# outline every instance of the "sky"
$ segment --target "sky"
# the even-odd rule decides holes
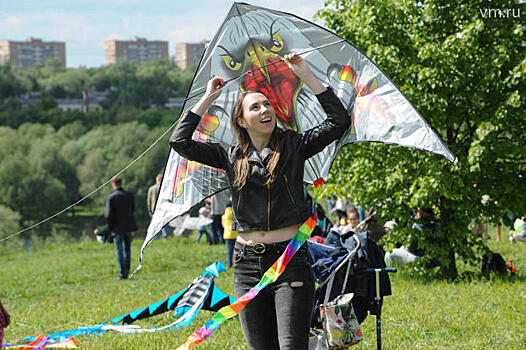
[[[30,37],[39,38],[45,41],[66,41],[66,67],[98,67],[104,64],[105,40],[129,40],[136,36],[152,40],[164,40],[169,42],[169,55],[175,55],[175,44],[181,42],[198,42],[204,39],[210,40],[225,18],[234,1],[230,0],[16,0],[0,0],[0,40],[24,41]],[[316,11],[324,6],[325,0],[262,0],[246,2],[255,5],[296,14],[301,17],[311,20]]]

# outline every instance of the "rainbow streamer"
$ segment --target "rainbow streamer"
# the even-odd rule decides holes
[[[235,316],[253,299],[257,296],[260,291],[268,285],[275,282],[283,272],[290,261],[296,253],[305,242],[309,238],[317,223],[317,219],[315,208],[318,195],[324,182],[323,177],[314,181],[315,189],[313,197],[313,214],[300,227],[298,231],[287,246],[283,254],[278,259],[266,272],[258,284],[231,304],[220,309],[204,326],[197,330],[188,337],[185,343],[179,346],[176,350],[186,350],[191,349],[201,343],[207,338],[225,321]]]

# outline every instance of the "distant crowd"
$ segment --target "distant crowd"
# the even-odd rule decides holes
[[[384,254],[384,260],[387,265],[411,263],[426,255],[426,245],[437,241],[436,234],[441,228],[440,220],[435,215],[435,210],[431,208],[418,208],[408,219],[405,227],[413,230],[414,234],[408,242],[397,243],[394,248],[384,250],[379,241],[385,235],[399,224],[399,220],[395,219],[382,222],[373,208],[365,209],[347,197],[339,197],[335,196],[325,202],[327,210],[318,202],[316,206],[318,221],[310,240],[327,245],[338,246],[344,237],[351,235],[355,232],[362,232],[367,231],[369,238],[378,243]],[[233,254],[237,233],[232,228],[232,205],[230,192],[226,190],[205,199],[199,206],[198,215],[201,220],[197,230],[195,244],[199,244],[204,236],[208,245],[224,244],[227,248],[227,265],[230,269],[233,265]],[[526,221],[524,217],[514,215],[509,218],[514,225],[510,228],[510,240],[514,243],[518,241],[526,241]],[[162,179],[162,174],[158,174],[155,183],[148,190],[147,203],[148,213],[152,218]],[[469,228],[474,234],[481,235],[485,240],[489,239],[488,224],[483,221],[471,223]],[[118,259],[126,258],[120,277],[125,279],[129,269],[127,261],[130,257],[125,248],[117,247]],[[115,240],[115,236],[110,234],[111,230],[107,226],[102,230],[96,230],[97,236],[101,242]],[[156,237],[166,239],[170,236],[170,226],[166,225]],[[428,267],[439,266],[439,256],[428,256]],[[496,240],[501,241],[502,225],[496,225]],[[108,201],[106,216],[111,216],[110,205]],[[306,199],[311,200],[306,188],[305,190]]]

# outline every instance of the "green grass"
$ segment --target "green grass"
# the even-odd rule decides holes
[[[28,252],[1,255],[0,292],[3,303],[12,315],[12,324],[7,328],[5,341],[13,343],[21,341],[22,337],[94,325],[164,298],[184,288],[210,264],[226,258],[226,249],[222,246],[195,245],[192,238],[173,238],[166,241],[156,240],[145,251],[145,267],[132,280],[113,280],[119,274],[113,246],[108,244],[98,244],[89,237],[82,242],[53,244]],[[489,241],[490,247],[507,258],[512,257],[519,274],[513,278],[492,276],[488,278],[462,279],[454,282],[416,278],[407,270],[392,275],[393,296],[385,298],[382,321],[383,349],[518,349],[526,347],[526,245],[522,243],[512,245],[503,232],[503,242]],[[185,340],[187,336],[210,318],[212,314],[203,310],[190,327],[174,331],[127,335],[109,332],[102,336],[76,336],[80,349],[174,349]],[[227,322],[198,348],[205,349],[247,349],[238,321],[235,319]],[[375,317],[370,315],[362,325],[365,340],[354,349],[376,349]],[[162,326],[173,322],[171,312],[138,322],[143,327]],[[215,280],[220,289],[233,295],[232,271],[228,270]],[[132,245],[133,268],[136,264],[142,240],[137,238]]]

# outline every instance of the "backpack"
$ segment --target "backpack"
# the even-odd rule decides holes
[[[490,272],[494,272],[502,275],[506,273],[506,263],[501,254],[489,251],[483,254],[482,259],[482,274],[485,276],[489,276]]]

